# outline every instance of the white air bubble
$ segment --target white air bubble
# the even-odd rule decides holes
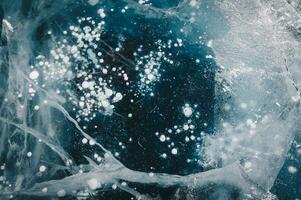
[[[105,18],[106,16],[105,11],[104,13],[104,9],[100,9],[99,8],[98,13],[101,18]]]
[[[43,165],[42,165],[39,167],[39,171],[42,172],[46,171],[46,167]]]
[[[92,146],[96,144],[96,141],[93,139],[89,141],[89,144]]]
[[[82,141],[83,144],[85,144],[89,141],[88,140],[87,138],[83,138]]]
[[[60,197],[64,197],[66,195],[66,191],[62,189],[63,190],[59,190],[57,193],[57,196]]]
[[[166,139],[165,135],[161,135],[160,137],[160,141],[163,142],[166,140]]]
[[[171,151],[172,154],[175,155],[178,153],[178,150],[175,148],[174,147]]]
[[[32,152],[27,152],[27,157],[31,157],[32,156]]]
[[[288,169],[289,173],[293,174],[297,172],[298,171],[296,167],[292,166],[289,166]]]
[[[186,104],[184,108],[183,109],[183,114],[186,115],[184,116],[188,118],[189,117],[192,115],[193,111],[189,104]]]
[[[39,72],[35,70],[33,71],[29,74],[29,78],[33,80],[36,80],[39,76]]]

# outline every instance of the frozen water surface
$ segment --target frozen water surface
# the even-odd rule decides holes
[[[117,1],[79,0],[22,0],[18,1],[2,0],[0,4],[1,37],[0,46],[0,199],[7,199],[297,199],[301,198],[300,183],[300,106],[301,4],[299,0],[124,0]]]

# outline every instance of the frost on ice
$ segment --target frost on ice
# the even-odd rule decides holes
[[[170,199],[197,199],[202,197],[210,199],[230,198],[236,190],[239,199],[271,199],[277,197],[270,192],[292,146],[298,149],[300,145],[294,138],[300,130],[300,33],[300,10],[297,5],[299,1],[270,0],[239,1],[235,0],[219,1],[197,1],[193,0],[164,3],[150,0],[123,0],[117,3],[92,0],[76,3],[72,1],[21,1],[17,3],[7,0],[2,0],[0,14],[1,26],[0,61],[0,103],[1,134],[0,139],[0,199],[9,199],[66,197],[84,199],[113,191],[122,191],[138,199],[151,199],[161,195],[140,188],[155,185],[160,189],[175,188]],[[203,85],[192,80],[196,77],[208,82],[213,77],[214,101],[214,123],[210,123],[206,111],[207,104],[194,96],[210,99],[208,93],[198,94]],[[159,23],[158,29],[164,27],[166,19],[171,20],[172,28],[159,35],[151,28],[143,33],[141,25],[148,20],[148,25]],[[173,162],[180,166],[195,166],[174,175],[162,173],[166,169],[174,167]],[[144,155],[141,166],[145,170],[134,170],[135,163],[125,163],[124,157],[133,159]],[[292,176],[300,172],[294,163],[284,168]],[[169,97],[164,109],[158,105],[165,101],[160,86]],[[154,115],[157,125],[148,128],[147,122]],[[156,163],[149,166],[145,164],[154,154]],[[202,68],[203,72],[190,70],[190,64]],[[177,91],[171,86],[178,81],[182,84]],[[129,136],[127,130],[137,129],[133,125],[141,128]],[[162,110],[172,111],[174,115],[163,115]],[[183,88],[190,88],[180,94],[175,93]],[[162,127],[159,122],[167,122]],[[135,145],[142,150],[137,152]],[[162,168],[154,165],[159,163]],[[190,78],[184,79],[185,74]]]

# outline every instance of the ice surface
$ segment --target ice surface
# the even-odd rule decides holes
[[[299,29],[301,21],[297,7],[297,1],[289,2],[282,0],[269,1],[261,0],[241,0],[191,1],[185,0],[174,6],[168,8],[155,6],[146,1],[123,0],[124,6],[120,10],[121,14],[132,11],[137,15],[144,18],[156,20],[167,18],[173,18],[184,24],[187,30],[201,29],[204,24],[208,24],[207,36],[213,38],[207,42],[207,48],[212,48],[213,55],[207,55],[206,59],[214,59],[219,66],[215,77],[215,125],[213,134],[201,134],[202,145],[197,148],[200,165],[206,171],[187,175],[175,175],[130,169],[118,160],[119,153],[110,151],[102,143],[92,136],[90,124],[97,116],[96,112],[107,117],[118,115],[115,110],[127,97],[124,91],[113,88],[114,78],[109,77],[111,72],[118,74],[119,84],[126,86],[131,85],[131,74],[111,63],[104,63],[107,56],[138,72],[136,96],[153,97],[155,87],[162,79],[164,68],[175,66],[175,62],[169,49],[180,49],[183,44],[182,40],[176,39],[165,42],[158,39],[154,50],[147,52],[141,47],[135,50],[135,59],[130,60],[123,56],[121,41],[115,49],[108,45],[102,37],[105,33],[104,28],[108,10],[104,10],[105,6],[96,8],[100,18],[80,17],[64,31],[51,27],[46,44],[40,44],[33,31],[42,27],[46,21],[59,14],[59,8],[66,9],[78,6],[72,1],[35,1],[29,3],[25,1],[15,2],[4,0],[2,4],[5,12],[0,50],[1,56],[1,102],[1,136],[0,141],[1,163],[1,182],[0,194],[2,198],[59,197],[71,196],[84,198],[102,191],[113,190],[117,188],[139,199],[152,199],[150,195],[141,193],[131,184],[144,185],[155,185],[162,188],[179,187],[173,198],[187,198],[196,199],[209,188],[219,185],[233,187],[239,190],[241,199],[271,199],[276,197],[269,192],[285,160],[294,138],[300,127],[300,57],[301,53]],[[179,109],[186,121],[183,126],[176,126],[174,133],[189,131],[193,134],[194,125],[189,120],[196,115],[197,106],[185,102]],[[76,146],[88,145],[90,150],[94,152],[94,159],[85,155],[74,156],[69,152],[77,138],[81,138]],[[230,198],[226,188],[215,192],[211,198]],[[157,133],[158,139],[162,144],[169,140],[168,133],[174,131],[168,128],[167,135]],[[175,146],[170,145],[169,149],[171,156],[181,155],[181,151]],[[196,37],[196,33],[187,31],[185,35],[192,40]],[[103,6],[103,2],[87,1],[93,6]],[[184,140],[193,141],[197,138],[192,135]],[[204,12],[209,4],[214,9]],[[96,51],[103,47],[105,55]],[[296,168],[290,167],[290,171],[296,174]],[[161,157],[166,158],[167,154],[163,153]],[[15,166],[6,169],[6,165]],[[68,21],[68,16],[61,15]],[[70,81],[77,79],[77,84]],[[65,172],[60,177],[58,172]],[[128,118],[134,117],[129,113]]]

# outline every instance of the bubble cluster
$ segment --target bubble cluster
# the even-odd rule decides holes
[[[171,58],[173,54],[167,51],[173,47],[182,47],[182,40],[178,39],[176,43],[170,40],[166,43],[159,39],[155,44],[157,45],[157,51],[150,51],[147,55],[143,54],[144,55],[139,56],[143,51],[143,46],[141,45],[138,49],[138,51],[134,53],[135,59],[137,64],[135,69],[139,72],[139,93],[144,96],[148,95],[152,96],[154,95],[153,91],[155,87],[156,83],[160,81],[161,73],[164,73],[166,67],[170,67],[175,63]]]
[[[193,142],[193,143],[197,143],[201,141],[202,137],[203,137],[207,134],[204,132],[197,132],[196,130],[200,125],[197,122],[200,116],[200,112],[197,111],[197,104],[193,105],[193,109],[187,102],[182,108],[182,112],[186,108],[190,108],[189,115],[188,114],[183,112],[184,116],[184,123],[175,125],[171,128],[166,128],[164,131],[160,132],[158,131],[154,133],[158,137],[159,141],[167,145],[167,146],[170,150],[171,155],[176,155],[182,150],[181,147],[183,147],[183,144],[187,144]],[[160,156],[163,158],[166,158],[168,154],[164,153]],[[206,126],[208,125],[205,123],[200,126],[207,127]],[[191,112],[194,108],[195,112]],[[181,140],[178,139],[181,138]]]

